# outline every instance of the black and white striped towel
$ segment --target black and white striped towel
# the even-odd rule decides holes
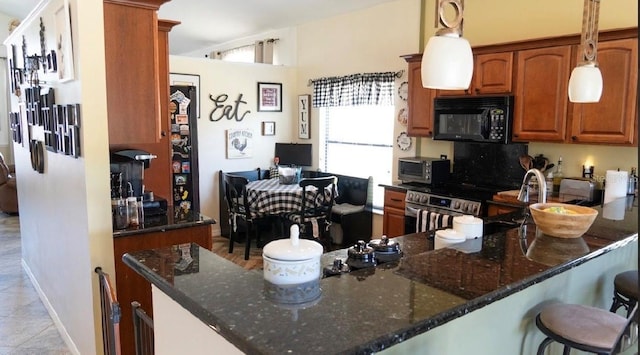
[[[452,228],[453,216],[446,214],[442,214],[419,209],[417,210],[416,227],[416,232],[426,232],[444,228]]]

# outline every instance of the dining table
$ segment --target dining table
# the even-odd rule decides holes
[[[278,178],[272,178],[253,181],[249,182],[246,188],[249,208],[253,217],[261,217],[299,211],[302,207],[302,188],[298,183],[290,184],[282,184]],[[311,206],[311,204],[320,205],[319,201],[315,199],[316,195],[315,191],[316,187],[308,186],[305,198],[305,204]],[[332,192],[329,186],[324,192],[329,196]],[[335,193],[337,197],[337,189]]]

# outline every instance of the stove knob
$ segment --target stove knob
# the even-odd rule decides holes
[[[427,196],[421,196],[420,198],[420,202],[422,203],[426,203],[427,201]]]
[[[478,205],[469,206],[471,207],[471,213],[475,215],[476,214],[478,213],[479,207]]]
[[[465,211],[467,208],[467,202],[462,202],[460,208],[460,210]]]
[[[455,209],[459,209],[460,207],[460,203],[459,201],[455,201],[453,205],[454,210]]]
[[[413,199],[413,195],[415,195],[411,192],[408,192],[406,196],[406,200],[408,201],[412,201]]]

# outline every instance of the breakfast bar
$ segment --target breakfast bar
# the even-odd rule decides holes
[[[521,226],[509,223],[517,214],[484,219],[484,237],[434,251],[434,243],[427,233],[413,233],[392,239],[399,243],[403,254],[400,260],[320,279],[321,296],[304,304],[281,304],[265,297],[262,270],[247,271],[195,244],[179,245],[124,254],[123,262],[152,283],[153,291],[156,354],[168,354],[177,352],[208,353],[215,349],[229,353],[273,354],[337,354],[404,353],[442,354],[487,353],[533,354],[543,337],[534,324],[534,317],[541,306],[550,302],[580,303],[608,309],[613,291],[613,277],[619,272],[637,268],[638,252],[637,198],[629,196],[622,220],[603,219],[603,206],[594,207],[600,214],[586,234],[572,241],[549,237],[539,232],[531,219]],[[321,266],[330,266],[336,258],[347,259],[347,248],[323,254]]]

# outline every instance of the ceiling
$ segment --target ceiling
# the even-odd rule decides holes
[[[180,21],[180,25],[173,28],[170,34],[170,54],[182,55],[216,46],[231,41],[271,31],[294,26],[304,23],[358,10],[394,0],[244,0],[240,1],[218,0],[173,0],[161,6],[158,14],[159,18]],[[23,19],[41,0],[1,0],[0,5],[0,12],[16,18]]]

